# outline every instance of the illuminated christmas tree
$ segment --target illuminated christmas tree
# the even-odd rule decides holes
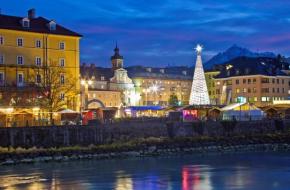
[[[201,54],[202,50],[202,46],[198,44],[195,49],[197,53],[197,58],[194,73],[191,91],[189,103],[191,105],[209,105],[210,103],[207,87],[206,83],[205,76],[202,63]]]

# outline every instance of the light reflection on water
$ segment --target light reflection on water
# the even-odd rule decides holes
[[[150,190],[173,190],[177,189],[188,190],[207,190],[240,189],[249,189],[253,190],[264,189],[289,189],[284,187],[290,187],[290,153],[275,153],[249,154],[198,156],[181,156],[162,158],[147,158],[119,160],[89,161],[81,161],[62,163],[47,163],[31,165],[0,166],[0,189],[13,190],[26,189],[30,190],[47,189],[57,190],[76,189],[92,189],[137,190],[141,189]]]

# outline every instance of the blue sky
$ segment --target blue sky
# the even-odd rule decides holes
[[[234,44],[249,48],[254,51],[272,51],[276,53],[281,53],[288,56],[290,45],[290,1],[284,0],[207,0],[103,0],[0,0],[2,14],[25,16],[28,8],[35,8],[37,15],[56,20],[56,22],[83,35],[81,42],[81,62],[94,63],[99,66],[110,66],[110,57],[113,53],[115,41],[118,41],[121,53],[124,57],[126,66],[135,65],[161,66],[172,65],[192,65],[194,61],[193,47],[198,43],[202,43],[205,48],[203,55],[205,61],[212,56]]]

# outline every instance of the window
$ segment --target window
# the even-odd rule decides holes
[[[237,78],[236,83],[237,84],[239,84],[239,80]]]
[[[284,79],[282,79],[282,84],[284,84]]]
[[[42,64],[41,58],[40,57],[36,57],[35,60],[35,65],[37,66],[41,66]]]
[[[36,40],[35,43],[35,47],[37,48],[41,48],[41,40]]]
[[[41,76],[42,75],[38,74],[36,76],[36,83],[41,83]]]
[[[262,93],[269,93],[269,88],[262,88]]]
[[[248,84],[251,84],[251,79],[248,79]]]
[[[261,97],[261,101],[264,102],[268,101],[267,100],[267,97]]]
[[[60,42],[59,45],[59,49],[64,50],[65,48],[65,43],[64,42]]]
[[[243,79],[243,83],[245,84],[246,83],[246,79]]]
[[[65,65],[65,59],[63,58],[62,57],[59,61],[59,65],[62,67],[66,66]]]
[[[60,83],[63,84],[65,83],[65,78],[64,74],[61,74],[60,77]]]
[[[24,64],[24,60],[23,56],[17,56],[17,64],[19,65],[23,65]]]
[[[0,86],[4,86],[5,82],[4,72],[0,72]]]
[[[254,86],[253,91],[254,94],[255,92],[256,94],[257,90]]]
[[[17,41],[17,46],[19,47],[23,47],[23,38],[18,38]]]
[[[272,83],[274,84],[275,83],[275,79],[272,79]]]
[[[220,90],[218,88],[216,91],[216,94],[220,94]]]
[[[247,89],[245,88],[243,88],[243,93],[247,93]]]
[[[272,93],[275,93],[275,88],[273,88],[272,91]]]
[[[256,83],[256,79],[253,79],[253,83],[255,84]]]
[[[285,91],[283,87],[282,89],[282,93],[285,93]]]
[[[279,93],[279,88],[277,88],[277,93]]]
[[[249,87],[248,92],[249,93],[251,93],[251,89]]]
[[[50,31],[55,31],[56,29],[56,24],[53,20],[48,23],[48,27]]]
[[[239,76],[240,72],[237,68],[236,73],[237,76],[238,74]]]
[[[277,84],[279,84],[279,79],[275,80],[277,81]]]
[[[31,27],[30,26],[30,20],[27,18],[23,18],[22,21],[22,27],[27,28]]]
[[[64,93],[60,93],[60,100],[64,101],[65,97],[65,94]]]
[[[269,78],[262,78],[262,83],[269,83]]]
[[[0,53],[0,64],[4,64],[4,55],[1,55]]]
[[[101,76],[101,80],[104,81],[105,79],[105,77],[103,76]]]
[[[240,93],[240,89],[238,87],[236,90],[236,93]]]
[[[23,86],[24,84],[24,74],[22,73],[18,73],[17,76],[17,86]]]
[[[4,37],[2,36],[0,36],[0,45],[3,45],[4,43]]]

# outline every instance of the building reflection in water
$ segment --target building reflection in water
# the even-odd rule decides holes
[[[133,182],[131,176],[124,173],[126,172],[122,171],[118,171],[116,175],[116,181],[115,190],[133,190]]]
[[[168,189],[168,190],[172,189],[170,183],[171,185],[169,178],[165,176],[161,177],[153,174],[149,174],[140,176],[136,176],[132,177],[132,176],[127,174],[123,171],[117,173],[116,178],[115,190],[140,190],[144,189],[149,190],[159,190]]]
[[[182,169],[182,190],[211,190],[213,189],[212,185],[211,185],[209,168],[206,166],[201,166],[195,165],[197,166],[184,166]]]

